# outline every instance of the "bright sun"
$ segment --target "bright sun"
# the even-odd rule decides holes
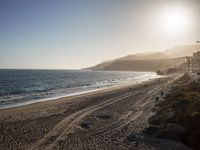
[[[173,33],[173,34],[178,33],[184,32],[186,30],[189,19],[188,21],[188,17],[184,9],[179,8],[175,7],[177,8],[166,9],[163,13],[160,18],[161,18],[161,25],[164,30],[164,32]]]

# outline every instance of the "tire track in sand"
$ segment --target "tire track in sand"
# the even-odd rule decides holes
[[[38,149],[50,149],[54,146],[55,146],[56,141],[63,140],[63,138],[64,138],[77,127],[80,121],[86,116],[99,109],[109,105],[116,102],[135,95],[142,93],[145,90],[141,90],[134,92],[130,92],[121,96],[109,99],[100,103],[83,109],[69,116],[64,119],[59,123],[47,134],[41,139],[36,143],[27,148],[33,150]]]

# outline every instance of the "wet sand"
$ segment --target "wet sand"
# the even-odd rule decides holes
[[[178,150],[189,149],[181,143],[149,137],[142,132],[148,125],[148,118],[152,115],[152,111],[151,111],[155,104],[155,97],[159,95],[161,90],[167,91],[169,88],[174,78],[161,78],[163,79],[149,81],[134,85],[123,86],[80,95],[62,98],[50,101],[37,103],[20,107],[2,110],[0,110],[0,149],[35,149],[33,150],[58,149],[74,150],[83,149],[87,150],[106,149],[108,150],[113,149],[148,149],[174,149]]]

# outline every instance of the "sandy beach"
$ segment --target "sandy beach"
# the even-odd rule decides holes
[[[109,150],[118,149],[174,149],[178,150],[189,149],[181,143],[150,137],[142,132],[148,125],[148,118],[152,115],[152,111],[151,111],[155,104],[155,100],[156,96],[160,95],[160,91],[167,93],[174,78],[160,78],[162,79],[153,80],[134,85],[129,85],[107,89],[80,95],[62,98],[55,100],[37,103],[10,109],[0,110],[0,149],[4,150],[11,149],[30,149],[34,150],[55,149],[65,149],[69,150],[88,149],[86,150],[103,149]]]
[[[200,0],[96,0],[0,0],[0,150],[193,150],[200,150]]]

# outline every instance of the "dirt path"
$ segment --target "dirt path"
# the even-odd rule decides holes
[[[143,134],[142,131],[144,128],[148,126],[148,118],[152,115],[151,110],[155,103],[155,98],[158,94],[160,90],[166,88],[171,83],[164,79],[154,84],[152,84],[146,87],[141,88],[137,90],[131,90],[119,96],[112,98],[108,98],[95,104],[82,109],[66,117],[61,121],[49,132],[42,138],[34,144],[25,146],[25,149],[32,149],[36,150],[41,149],[65,149],[69,150],[82,149],[90,150],[99,149],[108,149],[106,150],[115,149],[177,149],[181,149],[179,150],[187,149],[185,146],[179,143],[175,142],[157,139],[148,136]]]

